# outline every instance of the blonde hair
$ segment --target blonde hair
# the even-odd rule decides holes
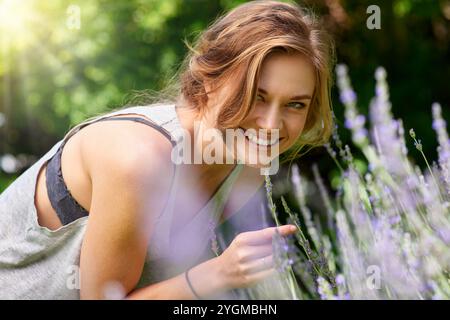
[[[192,46],[187,43],[189,51],[178,71],[163,90],[156,94],[141,93],[134,96],[132,103],[147,103],[185,101],[202,115],[207,109],[207,95],[205,83],[214,83],[213,91],[226,85],[229,89],[229,93],[222,103],[217,121],[218,128],[235,128],[249,113],[255,101],[257,85],[262,63],[269,53],[279,51],[287,53],[301,53],[311,62],[315,70],[315,88],[307,118],[302,134],[293,146],[280,156],[280,162],[292,161],[300,156],[300,152],[306,145],[307,149],[303,154],[312,148],[326,143],[331,135],[332,127],[332,113],[330,91],[332,84],[332,71],[334,63],[334,49],[331,38],[314,15],[296,4],[274,1],[251,1],[235,8],[211,24],[204,32],[200,33]]]
[[[237,7],[218,19],[200,35],[183,62],[178,79],[179,92],[186,101],[202,113],[207,106],[207,94],[204,83],[213,83],[216,90],[226,85],[230,92],[221,103],[217,124],[219,128],[235,128],[248,115],[255,100],[258,81],[262,63],[268,54],[275,51],[282,51],[288,53],[302,53],[312,64],[316,72],[315,88],[304,129],[300,137],[293,147],[280,157],[282,162],[295,159],[304,146],[313,147],[326,143],[331,135],[332,127],[332,113],[330,91],[332,84],[332,69],[334,62],[334,48],[330,38],[314,15],[295,4],[272,1],[251,1]]]

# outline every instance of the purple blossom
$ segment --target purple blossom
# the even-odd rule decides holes
[[[386,77],[386,71],[383,67],[379,67],[376,69],[375,76],[376,80],[384,80]]]
[[[400,222],[401,221],[401,217],[397,215],[395,216],[393,216],[389,218],[389,223],[392,225],[394,225]]]
[[[350,89],[345,89],[347,90],[342,91],[340,95],[340,100],[344,105],[350,104],[355,102],[357,97],[355,92],[354,91]]]
[[[445,120],[441,119],[435,119],[432,124],[432,128],[435,130],[444,129],[446,128],[446,124]]]
[[[334,197],[329,198],[330,204],[321,197],[318,212],[325,206],[333,221],[324,232],[323,219],[315,219],[319,215],[306,205],[305,195],[322,192],[322,182],[317,177],[317,167],[314,172],[317,189],[308,193],[306,179],[296,170],[291,182],[301,187],[299,202],[305,225],[301,228],[306,236],[298,241],[303,244],[306,239],[313,239],[312,243],[302,246],[302,255],[287,254],[286,243],[279,246],[279,251],[285,255],[281,265],[286,268],[294,263],[308,271],[304,284],[308,282],[314,298],[331,299],[418,299],[449,299],[447,277],[444,271],[448,268],[450,236],[449,206],[450,200],[450,143],[440,105],[433,104],[433,128],[437,133],[439,145],[439,166],[434,161],[431,171],[438,179],[436,186],[432,176],[415,165],[407,157],[403,123],[392,116],[385,70],[379,67],[375,73],[377,81],[375,96],[370,105],[370,121],[371,135],[367,136],[366,118],[357,112],[356,97],[349,80],[346,66],[340,64],[336,69],[341,100],[345,108],[345,127],[351,131],[353,141],[367,159],[369,173],[356,173],[353,158],[349,147],[341,142],[335,129],[332,134],[336,147],[348,168],[343,168]],[[367,287],[367,266],[375,266],[381,271],[382,281],[380,290],[372,290]],[[326,266],[343,273],[336,276],[316,270]],[[422,143],[411,128],[410,134],[415,141],[415,147],[422,151]],[[330,155],[337,155],[329,143],[326,147]],[[440,190],[449,191],[440,196]],[[305,252],[312,260],[304,258]]]
[[[345,283],[345,279],[343,275],[341,274],[340,274],[336,276],[336,284],[340,285],[344,285]]]

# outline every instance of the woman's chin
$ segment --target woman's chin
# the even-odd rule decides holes
[[[262,168],[270,168],[272,162],[277,156],[264,157],[260,157],[254,156],[255,157],[248,156],[242,157],[244,156],[239,156],[238,158],[238,162],[245,165],[249,167],[261,169]]]

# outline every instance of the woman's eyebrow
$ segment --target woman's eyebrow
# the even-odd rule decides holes
[[[300,94],[302,95],[297,95],[290,98],[290,100],[298,100],[311,99],[311,96],[307,94]],[[268,94],[266,90],[262,88],[259,87],[258,90],[259,91],[264,94],[266,95]]]

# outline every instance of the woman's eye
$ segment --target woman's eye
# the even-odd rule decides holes
[[[292,102],[288,104],[288,106],[293,108],[296,109],[301,109],[307,106],[306,105],[305,103],[297,102]]]
[[[257,101],[264,101],[264,99],[261,95],[257,95],[256,98]]]

